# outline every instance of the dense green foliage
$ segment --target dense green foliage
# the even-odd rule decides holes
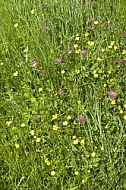
[[[126,0],[89,0],[85,1],[79,0],[48,0],[44,1],[36,0],[1,0],[0,5],[0,15],[1,19],[0,26],[1,33],[0,40],[0,123],[0,190],[75,190],[121,190],[126,189],[126,152],[125,148],[126,138],[126,28]]]

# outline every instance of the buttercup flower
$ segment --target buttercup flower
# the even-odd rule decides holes
[[[16,77],[18,76],[18,72],[17,70],[14,74],[13,72],[13,76]]]
[[[96,153],[94,152],[92,152],[91,156],[94,157],[96,156]]]
[[[94,46],[94,42],[93,41],[89,41],[86,43],[90,46]]]
[[[16,29],[18,27],[18,23],[15,23],[14,26]]]
[[[51,171],[50,175],[51,173],[51,176],[53,176],[55,175],[55,171]]]
[[[31,67],[35,68],[39,67],[38,66],[37,60],[36,62],[35,60],[31,62],[30,65]]]
[[[47,166],[51,165],[51,163],[48,159],[48,158],[45,159],[45,163]]]
[[[57,131],[59,127],[57,125],[53,125],[53,130],[56,131]]]
[[[81,115],[77,115],[79,116],[77,117],[79,122],[83,123],[81,122],[85,122],[86,119],[84,115],[80,114]]]
[[[94,21],[94,24],[97,25],[98,23],[98,21]]]
[[[108,93],[108,95],[110,98],[111,99],[115,99],[117,96],[116,92],[115,92],[112,90],[111,89]]]
[[[34,14],[35,12],[35,10],[33,8],[31,11],[31,14]]]

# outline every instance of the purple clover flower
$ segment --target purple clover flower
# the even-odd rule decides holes
[[[124,37],[126,36],[126,32],[125,30],[122,34],[123,38]]]
[[[87,28],[89,31],[92,30],[92,26],[88,26]]]
[[[88,20],[89,23],[92,23],[94,20],[91,16]]]
[[[43,74],[45,74],[45,70],[41,70],[41,74],[45,75]]]
[[[46,8],[46,4],[42,4],[41,6],[44,10]]]
[[[70,48],[70,51],[74,51],[75,49],[72,45]]]
[[[118,65],[121,65],[125,63],[125,60],[121,59],[118,61]]]
[[[99,14],[97,17],[97,20],[100,20],[102,18]]]
[[[61,58],[59,57],[55,59],[55,63],[58,64],[62,63],[61,62]]]
[[[111,89],[108,93],[109,98],[112,99],[116,99],[117,95],[117,93],[112,90]]]
[[[84,50],[81,50],[80,53],[80,55],[84,56],[88,53]]]
[[[63,88],[62,90],[61,88],[58,92],[59,95],[62,95],[64,92]]]
[[[85,122],[86,119],[84,115],[80,114],[81,115],[77,115],[79,116],[77,117],[79,122],[83,123],[81,122]]]
[[[37,68],[38,66],[38,62],[34,60],[34,61],[31,62],[30,65],[32,68]]]
[[[105,23],[104,21],[104,26],[107,27],[111,24],[110,23],[106,21]]]
[[[46,26],[44,27],[43,28],[44,31],[49,31],[51,29],[47,26]]]

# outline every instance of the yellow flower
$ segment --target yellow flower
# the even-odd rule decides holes
[[[96,72],[94,75],[94,78],[98,78],[98,74]]]
[[[75,72],[77,74],[81,73],[79,72],[81,71],[76,69]]]
[[[108,85],[104,84],[104,88],[105,87]]]
[[[104,151],[104,147],[102,146],[101,145],[101,150]]]
[[[126,104],[122,105],[125,107],[123,108],[126,108]]]
[[[54,131],[58,130],[58,126],[57,125],[53,125],[53,130],[56,130]]]
[[[85,36],[86,38],[89,34],[87,31],[85,34]]]
[[[47,166],[51,165],[51,163],[48,159],[47,157],[45,160],[45,162]]]
[[[15,147],[17,150],[20,146],[18,143],[15,143]]]
[[[126,115],[124,115],[124,120],[126,120]]]
[[[71,138],[76,139],[76,136],[75,135]]]
[[[82,181],[82,184],[86,183],[88,179],[87,175]]]
[[[2,66],[5,64],[2,62],[0,64]]]
[[[36,142],[40,142],[42,140],[38,137],[37,136]]]
[[[78,100],[77,103],[80,104],[81,104],[81,100]]]
[[[13,122],[11,121],[6,121],[6,125],[10,126],[9,125]]]
[[[35,133],[34,130],[31,130],[30,133],[33,137]]]
[[[83,141],[82,139],[80,142],[81,145],[84,145],[85,143],[84,139]]]
[[[43,88],[39,88],[38,91],[38,92],[42,92],[43,90]]]
[[[52,120],[54,120],[58,118],[58,114],[54,114],[56,115],[52,115]]]
[[[122,54],[126,54],[126,50],[124,50],[123,49]]]
[[[76,171],[74,173],[76,176],[80,174],[78,173],[80,172]]]
[[[96,156],[96,153],[94,152],[92,152],[91,156],[94,157]]]
[[[113,47],[110,45],[107,47],[110,49]]]
[[[97,61],[101,61],[102,60],[99,56],[97,59]]]
[[[35,12],[35,10],[33,8],[31,11],[31,14],[34,14]]]
[[[55,171],[51,171],[50,175],[51,173],[51,176],[54,176],[56,174]]]
[[[79,40],[79,36],[76,36],[75,40],[78,41]]]
[[[67,117],[67,120],[70,120],[71,118],[71,116],[69,114]]]
[[[112,105],[115,105],[116,103],[115,99],[114,101],[113,99],[111,102]]]
[[[94,24],[97,25],[98,23],[98,21],[94,21]]]
[[[63,124],[63,126],[67,126],[68,125],[68,121],[64,121]]]
[[[79,54],[80,53],[80,49],[74,51],[76,52],[74,53]]]
[[[25,125],[23,122],[21,125],[22,128],[26,126]]]
[[[14,26],[16,29],[18,27],[18,23],[15,23]]]
[[[117,50],[118,49],[117,46],[114,46],[114,50]]]
[[[76,43],[75,45],[72,46],[76,49],[78,46]]]
[[[123,114],[123,110],[121,108],[120,113],[121,114]]]
[[[73,141],[74,146],[75,145],[79,143],[79,141],[80,140],[76,139],[74,140]]]
[[[18,76],[18,72],[17,70],[14,74],[13,72],[13,76],[16,77]]]
[[[61,74],[64,74],[66,72],[63,70],[62,69]]]
[[[90,46],[94,46],[94,42],[93,41],[89,41],[86,43]]]
[[[102,48],[101,51],[104,52],[106,50]]]
[[[115,45],[114,44],[114,41],[111,41],[111,46]]]

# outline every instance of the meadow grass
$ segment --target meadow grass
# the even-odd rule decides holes
[[[0,69],[1,73],[0,80],[0,136],[0,190],[94,190],[121,190],[126,189],[126,149],[125,151],[126,136],[125,132],[126,128],[126,0],[90,0],[86,1],[76,0],[48,0],[44,1],[36,0],[11,0],[7,1],[1,0],[0,5],[0,15],[1,19],[0,28],[1,32],[0,41]]]

